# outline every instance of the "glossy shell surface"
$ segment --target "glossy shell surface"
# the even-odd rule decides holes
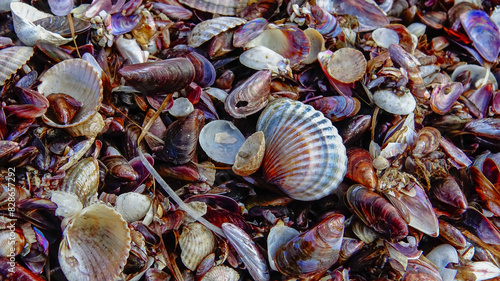
[[[298,200],[309,201],[319,199],[326,196],[335,190],[344,177],[347,167],[347,161],[346,150],[336,129],[329,120],[311,106],[285,98],[281,98],[271,102],[261,114],[257,123],[257,130],[262,131],[266,139],[266,149],[263,162],[263,171],[266,181],[277,186],[290,197]]]
[[[379,90],[374,93],[373,96],[374,101],[377,106],[386,111],[393,114],[407,115],[414,111],[416,107],[416,103],[415,99],[410,92],[405,92],[400,95],[396,94],[390,90]]]
[[[216,120],[209,123],[202,128],[200,133],[199,140],[201,147],[210,158],[218,162],[233,165],[238,151],[245,141],[243,134],[230,121],[220,120]]]
[[[217,35],[230,29],[246,23],[246,20],[240,18],[234,17],[220,17],[204,21],[197,25],[191,32],[188,38],[188,45],[191,47],[199,47],[204,43],[208,41]]]

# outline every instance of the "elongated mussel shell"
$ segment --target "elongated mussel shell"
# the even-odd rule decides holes
[[[242,0],[184,0],[180,0],[179,2],[193,8],[203,11],[223,15],[227,15],[231,16],[236,15],[239,4]]]
[[[84,209],[71,219],[63,233],[63,237],[59,249],[59,263],[63,272],[68,280],[79,281],[106,280],[115,280],[123,270],[128,258],[131,245],[130,229],[128,228],[127,224],[116,210],[103,204],[95,204]]]
[[[346,198],[348,205],[353,212],[355,214],[368,226],[387,237],[395,239],[402,239],[408,235],[408,227],[406,223],[394,206],[391,205],[388,201],[378,194],[361,185],[354,185],[349,188]]]
[[[204,43],[208,41],[217,35],[230,29],[246,23],[246,20],[240,18],[234,17],[220,17],[204,21],[197,25],[193,29],[189,35],[188,40],[188,45],[191,47],[199,47]]]
[[[238,48],[239,47],[243,47],[249,42],[259,36],[265,29],[268,23],[267,19],[261,18],[257,18],[247,22],[241,26],[234,32],[233,39],[233,46]]]
[[[34,52],[33,47],[19,46],[14,46],[0,50],[0,86],[3,86],[8,79],[14,74],[33,56]]]
[[[71,30],[67,16],[56,16],[54,17],[48,17],[37,20],[32,23],[41,26],[47,30],[58,34],[64,37],[71,37]],[[89,30],[91,26],[90,22],[86,21],[76,18],[73,19],[74,30],[75,34],[80,34],[85,32]]]
[[[257,123],[257,130],[264,132],[266,143],[266,149],[263,164],[263,171],[266,181],[277,186],[289,196],[298,200],[309,201],[319,199],[326,196],[335,190],[344,177],[347,167],[347,161],[346,150],[336,129],[329,120],[324,117],[322,113],[316,110],[311,106],[303,104],[302,102],[281,98],[270,103],[262,113]]]
[[[431,109],[436,113],[443,115],[449,112],[453,105],[455,101],[457,101],[459,97],[463,92],[463,87],[461,83],[457,82],[453,82],[451,83],[442,85],[438,85],[433,91],[431,97]]]
[[[300,278],[306,278],[324,272],[334,264],[338,259],[344,232],[344,216],[339,214],[335,214],[323,220],[316,226],[286,243],[277,250],[274,259],[276,267],[281,273],[291,277]]]
[[[272,72],[269,70],[261,70],[254,74],[238,87],[229,94],[225,101],[225,110],[232,116],[236,118],[243,118],[257,112],[266,106],[268,102],[268,98],[271,88],[271,80]]]
[[[361,105],[358,99],[353,97],[345,96],[331,96],[329,97],[324,97],[316,99],[309,103],[311,105],[317,110],[321,111],[325,116],[333,122],[337,122],[349,117],[353,117],[359,110]]]
[[[496,61],[500,52],[500,36],[499,29],[494,22],[492,22],[488,15],[484,11],[478,10],[469,10],[461,15],[460,17],[462,25],[472,41],[477,50],[485,60],[492,62]]]
[[[119,70],[119,74],[130,84],[139,90],[146,92],[148,94],[152,94],[160,92],[166,92],[170,93],[184,88],[194,80],[195,76],[195,69],[192,63],[187,58],[174,58],[160,61],[135,64],[125,66]]]

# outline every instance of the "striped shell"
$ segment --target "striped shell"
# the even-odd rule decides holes
[[[97,193],[99,182],[99,165],[97,160],[91,156],[80,161],[68,170],[64,179],[61,188],[58,190],[77,195],[82,204],[85,206],[89,203],[90,199]]]
[[[212,13],[216,13],[222,15],[227,15],[231,16],[236,15],[238,6],[243,1],[239,0],[184,0],[180,0],[179,2],[193,8],[203,11]]]
[[[213,233],[208,228],[197,222],[193,222],[183,228],[182,233],[179,239],[179,245],[181,249],[181,258],[184,265],[191,270],[195,271],[198,266],[206,256],[212,252],[214,248],[215,244],[215,238]]]
[[[312,106],[306,105],[301,102],[283,98],[270,102],[257,121],[257,129],[264,133],[266,141],[266,149],[263,164],[263,171],[266,181],[276,185],[289,196],[294,199],[306,201],[316,200],[325,197],[335,190],[346,174],[347,164],[346,150],[336,129],[328,119],[324,117],[322,113],[316,110]]]
[[[201,281],[216,281],[220,280],[231,281],[236,281],[240,280],[240,277],[237,271],[227,266],[216,266],[212,268],[202,277]]]
[[[84,209],[75,216],[71,220],[63,233],[63,237],[59,249],[59,262],[62,270],[68,280],[75,281],[108,280],[115,280],[123,270],[128,258],[131,245],[130,229],[128,228],[127,224],[116,210],[103,204],[95,204]]]
[[[14,74],[33,56],[34,52],[33,47],[19,46],[15,46],[0,50],[0,86],[3,86],[8,79]]]
[[[188,45],[191,47],[199,47],[204,43],[210,40],[217,35],[230,29],[246,23],[246,20],[240,18],[234,17],[220,17],[204,21],[194,27],[190,34],[188,38]]]

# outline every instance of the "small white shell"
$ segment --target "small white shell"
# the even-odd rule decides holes
[[[379,90],[374,93],[373,96],[374,103],[382,109],[390,113],[400,115],[407,115],[414,111],[416,107],[416,102],[414,96],[409,92],[405,92],[400,96],[396,95],[392,90]]]
[[[53,17],[51,14],[45,13],[38,10],[32,6],[21,2],[13,2],[10,6],[13,18],[13,21],[15,32],[19,39],[27,46],[34,46],[38,40],[56,45],[61,45],[70,42],[73,38],[65,38],[58,34],[47,30],[41,26],[32,24],[34,21],[49,17]]]
[[[399,42],[399,36],[397,32],[391,29],[385,28],[379,28],[375,30],[374,30],[372,34],[372,38],[377,44],[379,46],[383,48],[387,48],[392,44],[398,44]]]
[[[237,153],[240,148],[245,141],[244,136],[232,122],[223,120],[216,120],[209,123],[202,128],[199,138],[199,142],[202,148],[210,158],[218,162],[231,165],[234,164]]]
[[[247,67],[252,69],[259,70],[269,69],[276,74],[286,75],[291,76],[291,69],[288,60],[276,52],[264,46],[258,46],[242,53],[239,58],[240,62]]]
[[[449,244],[443,244],[434,248],[426,257],[435,264],[439,272],[444,281],[453,281],[457,273],[457,269],[449,269],[445,267],[450,263],[458,263],[459,260],[457,251],[454,247]]]
[[[62,191],[52,191],[50,200],[58,206],[55,213],[56,216],[71,217],[83,209],[83,205],[79,198],[75,194]]]
[[[33,47],[19,46],[14,46],[0,50],[0,86],[3,86],[8,79],[14,74],[33,56],[34,52]]]
[[[20,0],[0,0],[0,13],[2,13],[11,11],[10,4],[13,2],[20,2]]]
[[[245,19],[234,17],[220,17],[204,21],[195,26],[189,35],[187,43],[191,47],[199,47],[204,43],[210,40],[217,35],[230,29],[246,23]]]
[[[269,103],[262,113],[257,122],[257,129],[265,134],[266,146],[264,160],[262,165],[264,177],[269,183],[277,185],[282,191],[292,198],[305,201],[317,200],[326,196],[333,192],[344,178],[347,168],[347,159],[346,150],[341,138],[329,119],[325,118],[321,112],[316,110],[311,106],[298,101],[282,98]]]
[[[131,223],[139,220],[145,217],[150,209],[152,204],[151,199],[147,196],[139,193],[133,192],[128,192],[119,195],[116,199],[116,203],[115,205],[117,210],[127,222]]]
[[[197,222],[193,222],[183,228],[182,232],[179,238],[179,244],[181,251],[181,259],[184,265],[191,270],[195,271],[198,266],[206,256],[212,252],[215,246],[215,237],[213,233],[208,228]]]
[[[222,280],[227,281],[237,281],[241,278],[240,277],[237,271],[227,266],[216,266],[212,268],[202,277],[201,281],[218,281]]]
[[[278,248],[279,248],[286,243],[296,236],[300,235],[300,232],[293,228],[286,226],[283,224],[278,224],[272,227],[270,231],[267,239],[268,253],[268,259],[271,269],[277,271],[277,269],[274,261],[274,257]]]
[[[425,33],[426,29],[426,25],[421,23],[411,23],[407,28],[410,32],[412,34],[418,37],[423,36]]]
[[[120,35],[115,42],[117,48],[122,57],[127,60],[130,64],[134,64],[143,63],[147,61],[149,55],[149,51],[143,51],[135,39],[127,39]]]
[[[226,99],[228,95],[229,94],[220,88],[210,87],[203,90],[212,97],[222,102],[225,102]]]
[[[168,110],[171,115],[175,117],[184,117],[188,115],[193,111],[194,111],[194,107],[192,103],[188,99],[184,97],[176,98],[173,102],[173,106]]]
[[[63,239],[60,244],[58,257],[61,268],[68,280],[75,281],[110,280],[115,280],[123,270],[128,258],[131,245],[130,229],[128,228],[127,224],[116,210],[103,204],[95,204],[84,209],[77,214],[70,221],[63,233]]]

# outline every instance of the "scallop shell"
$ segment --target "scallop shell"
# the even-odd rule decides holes
[[[227,15],[231,16],[236,15],[238,6],[241,0],[215,0],[217,1],[211,0],[180,0],[179,2],[193,8],[203,11],[223,15]]]
[[[285,58],[281,55],[274,51],[264,46],[258,46],[242,53],[239,58],[240,62],[247,67],[252,69],[259,70],[267,69],[271,70],[275,74],[287,75],[291,77],[292,73],[289,60]]]
[[[367,62],[362,52],[358,50],[351,48],[342,48],[334,52],[331,57],[328,61],[327,67],[327,71],[331,78],[332,78],[343,83],[351,83],[360,80],[366,72]]]
[[[14,46],[4,49],[0,50],[0,70],[0,86],[3,86],[8,79],[14,74],[33,56],[34,52],[33,47],[19,46]]]
[[[40,11],[30,5],[19,2],[14,2],[10,5],[12,13],[15,33],[24,44],[28,46],[34,46],[37,41],[48,42],[58,46],[70,42],[73,38],[65,38],[58,34],[53,32],[51,32],[40,26],[33,23],[34,21],[49,17],[53,17],[52,15]]]
[[[257,171],[260,167],[263,160],[265,148],[265,139],[264,135],[261,131],[257,131],[249,137],[247,139],[240,148],[236,157],[235,162],[232,168],[233,172],[238,175],[243,176],[247,176],[252,174]]]
[[[187,43],[191,47],[199,47],[204,43],[210,40],[217,35],[228,30],[238,26],[246,23],[246,20],[240,18],[234,17],[220,17],[204,21],[199,24],[195,26],[189,35]]]
[[[410,92],[405,92],[400,96],[392,92],[392,90],[379,90],[374,93],[373,96],[374,103],[382,109],[390,113],[394,114],[403,115],[407,115],[414,111],[416,107],[416,103],[415,99]]]
[[[202,128],[199,138],[199,142],[202,148],[209,157],[215,161],[231,165],[234,164],[237,153],[245,141],[243,134],[229,121],[221,120],[216,120],[209,123]]]
[[[193,222],[184,227],[181,234],[179,238],[179,244],[181,251],[181,258],[184,265],[191,270],[195,271],[198,266],[206,256],[212,252],[215,246],[215,237],[213,233],[208,228],[197,222]]]
[[[90,124],[86,123],[93,118],[95,122],[100,122],[94,118],[99,118],[97,112],[101,106],[103,87],[99,75],[93,66],[87,62],[81,59],[69,59],[61,62],[55,65],[44,73],[40,78],[41,83],[38,87],[38,91],[45,96],[55,93],[63,93],[72,97],[83,104],[80,110],[69,124],[60,124],[50,119],[45,115],[41,118],[50,126],[60,128],[69,128],[84,125],[84,127],[94,127],[94,121]],[[84,131],[72,132],[73,136],[79,136]]]
[[[212,268],[202,277],[201,281],[217,281],[221,280],[228,281],[236,281],[240,280],[240,277],[237,271],[227,266],[216,266]]]
[[[281,98],[270,103],[262,113],[257,123],[257,130],[264,133],[266,140],[266,149],[263,162],[263,169],[264,177],[268,182],[276,185],[292,198],[305,201],[317,200],[326,196],[336,189],[345,176],[347,168],[347,159],[346,150],[336,129],[329,120],[311,106],[303,104],[302,102]]]
[[[128,192],[119,195],[116,199],[116,203],[115,205],[117,210],[122,216],[124,220],[130,223],[137,221],[145,217],[148,212],[151,208],[152,204],[151,199],[147,196],[139,193],[133,192]]]
[[[123,270],[128,258],[131,247],[131,241],[130,230],[120,214],[114,209],[103,204],[95,204],[84,209],[71,219],[63,233],[63,237],[59,249],[59,263],[63,272],[68,280],[75,281],[110,280],[115,280]]]

